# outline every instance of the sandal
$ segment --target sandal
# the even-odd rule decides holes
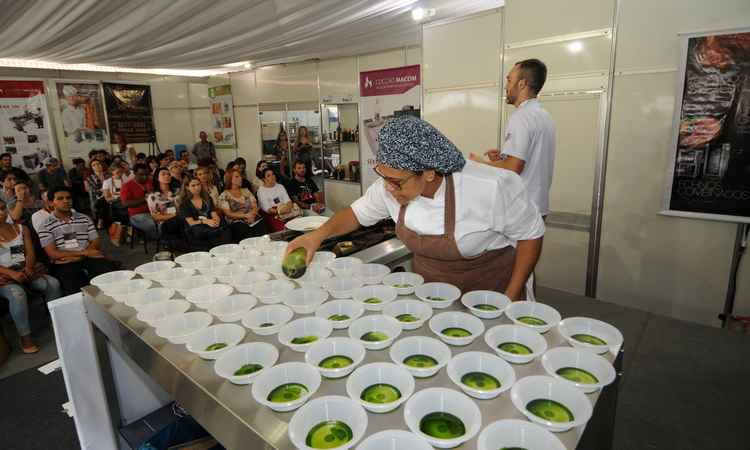
[[[19,338],[19,342],[21,350],[24,354],[33,354],[39,352],[40,348],[32,341],[30,340],[27,342],[25,344],[23,340]]]

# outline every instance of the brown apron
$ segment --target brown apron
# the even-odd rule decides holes
[[[515,257],[515,249],[511,246],[500,249],[487,251],[475,257],[467,259],[460,254],[455,238],[455,194],[452,176],[448,174],[445,195],[444,218],[444,235],[420,235],[404,226],[405,206],[401,205],[396,230],[397,236],[413,254],[413,271],[423,276],[426,282],[445,282],[455,285],[463,292],[475,290],[489,290],[504,292],[510,280]]]

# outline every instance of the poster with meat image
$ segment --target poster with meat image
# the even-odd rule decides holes
[[[684,62],[675,121],[675,145],[666,199],[666,214],[736,222],[750,222],[750,32],[695,34],[683,36]]]

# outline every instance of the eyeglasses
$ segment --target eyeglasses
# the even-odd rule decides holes
[[[386,183],[386,187],[394,191],[401,191],[404,184],[406,184],[409,180],[417,175],[416,173],[412,173],[409,177],[399,179],[397,178],[392,178],[384,176],[379,170],[377,166],[373,169],[377,175],[383,179]]]

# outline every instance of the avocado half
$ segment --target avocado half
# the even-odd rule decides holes
[[[306,258],[307,256],[305,248],[301,247],[289,253],[284,259],[282,263],[282,271],[288,278],[295,279],[301,277],[306,271]]]

